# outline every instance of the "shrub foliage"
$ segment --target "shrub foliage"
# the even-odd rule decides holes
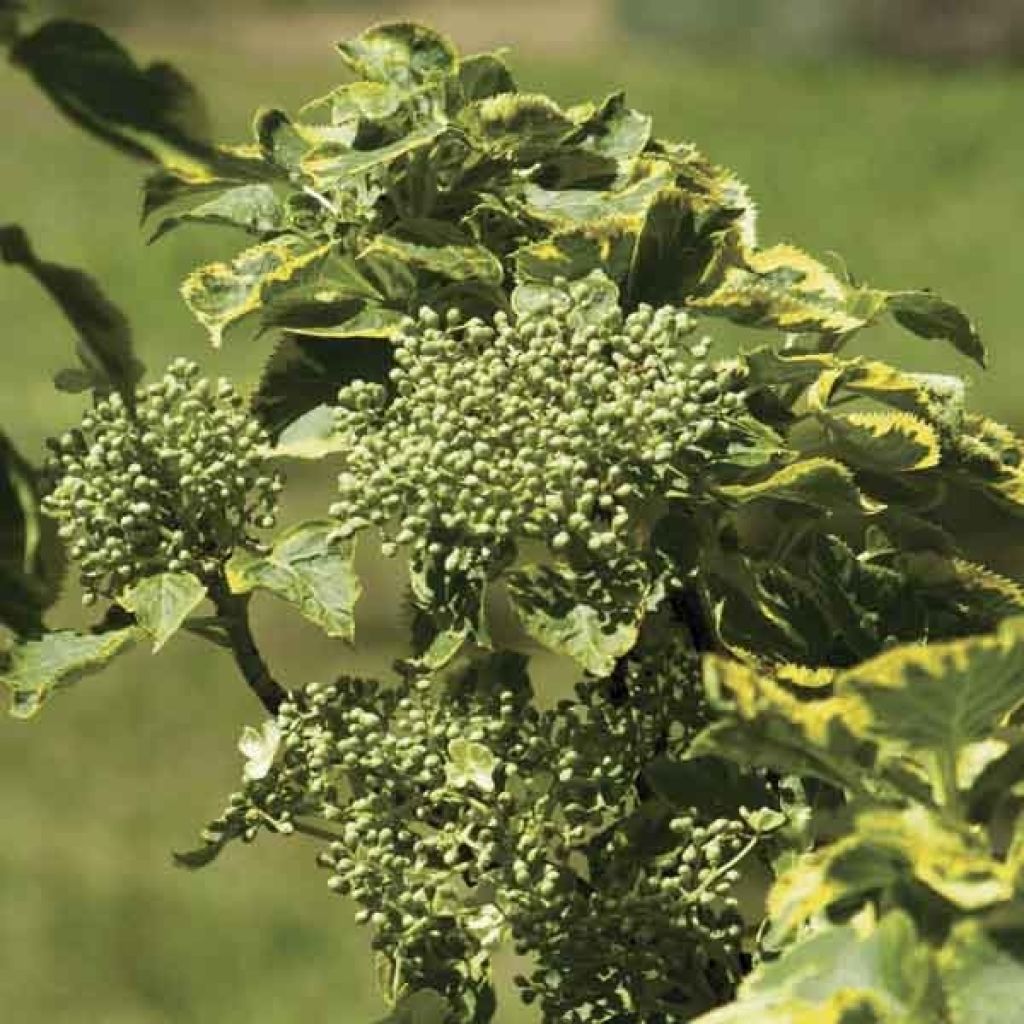
[[[14,714],[29,718],[54,694],[148,637],[156,651],[182,628],[229,648],[267,716],[241,736],[242,784],[179,864],[200,868],[230,843],[274,836],[310,841],[330,891],[347,898],[370,929],[390,1022],[489,1022],[498,1014],[491,955],[505,945],[521,956],[518,993],[549,1022],[889,1022],[959,1024],[1009,1020],[1024,999],[1024,816],[1024,589],[971,555],[958,510],[983,504],[1012,531],[1024,507],[1023,443],[1008,429],[967,408],[963,381],[851,353],[850,340],[884,318],[983,365],[986,353],[970,320],[930,291],[885,291],[849,280],[790,244],[761,244],[746,187],[688,143],[664,141],[621,94],[569,107],[517,90],[509,67],[495,54],[460,57],[446,39],[418,24],[383,24],[338,47],[352,79],[293,115],[261,109],[249,144],[213,142],[195,91],[165,64],[143,68],[98,28],[57,20],[27,32],[7,4],[1,18],[14,62],[82,127],[150,165],[144,208],[158,236],[189,225],[230,226],[248,238],[233,258],[191,272],[181,293],[215,346],[249,321],[276,336],[259,389],[247,398],[181,359],[148,386],[125,320],[83,273],[38,259],[19,228],[0,231],[3,260],[33,274],[77,327],[80,366],[57,375],[58,388],[94,392],[86,418],[53,440],[51,460],[38,473],[0,437],[0,617],[10,637],[0,661]],[[389,679],[275,680],[247,622],[250,594],[264,589],[332,635],[355,642],[356,545],[367,545],[407,567],[409,642]],[[284,466],[301,458],[337,477],[337,496],[320,518],[275,527]],[[78,568],[85,604],[103,604],[94,628],[82,632],[47,626],[68,559]],[[752,329],[741,355],[716,349],[713,327],[724,319]],[[542,652],[560,656],[557,679],[536,670]]]

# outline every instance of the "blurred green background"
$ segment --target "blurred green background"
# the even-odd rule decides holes
[[[994,415],[1023,427],[1017,301],[1021,293],[1020,233],[1024,223],[1024,34],[1019,4],[985,0],[969,5],[939,0],[716,0],[544,0],[393,3],[358,2],[75,0],[47,10],[89,16],[116,31],[142,57],[171,59],[202,85],[223,137],[241,139],[257,104],[290,107],[326,90],[340,75],[330,44],[380,18],[399,14],[432,20],[468,49],[510,44],[521,84],[574,102],[624,86],[633,104],[655,115],[658,134],[691,139],[744,177],[760,202],[762,238],[795,242],[820,255],[839,251],[853,274],[887,288],[931,286],[975,314],[992,351],[992,370],[981,375],[925,343],[882,330],[868,345],[912,365],[961,369],[974,380],[973,401]],[[20,1024],[268,1024],[371,1021],[381,1012],[367,967],[365,934],[353,927],[348,906],[328,893],[303,839],[283,840],[232,850],[212,869],[193,875],[172,868],[168,851],[187,847],[241,776],[236,737],[261,714],[222,654],[182,636],[157,660],[133,653],[104,675],[57,699],[31,724],[0,720],[0,966],[0,1019]],[[232,239],[182,232],[149,249],[138,223],[140,169],[63,122],[13,69],[1,68],[0,93],[6,136],[0,168],[0,220],[22,222],[47,258],[87,268],[132,316],[141,352],[154,369],[178,353],[251,384],[270,346],[267,339],[238,338],[214,354],[177,297],[177,282],[197,261],[231,251]],[[38,457],[44,437],[76,419],[81,403],[53,391],[48,379],[69,360],[70,330],[25,275],[0,271],[5,351],[0,421],[29,456]],[[258,606],[257,630],[273,667],[291,684],[347,671],[384,671],[402,638],[395,572],[373,564],[375,595],[361,606],[357,651],[322,640],[289,614]],[[300,476],[294,508],[322,509],[326,495]],[[502,1023],[528,1019],[506,1003]],[[76,620],[72,596],[59,617]]]

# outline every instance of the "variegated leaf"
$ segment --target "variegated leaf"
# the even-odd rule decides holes
[[[332,244],[313,246],[294,235],[286,235],[249,248],[227,263],[213,263],[195,270],[186,278],[181,290],[186,303],[194,314],[207,329],[214,347],[220,347],[226,328],[260,309],[278,290],[299,284],[304,276],[314,271],[332,250]]]

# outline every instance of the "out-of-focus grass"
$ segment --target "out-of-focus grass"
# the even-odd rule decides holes
[[[231,850],[217,866],[194,875],[172,869],[167,851],[186,846],[240,777],[236,737],[260,712],[223,655],[183,636],[156,660],[132,653],[101,678],[57,698],[34,724],[0,722],[3,824],[0,867],[0,1017],[21,1024],[166,1024],[371,1020],[378,1009],[366,967],[366,937],[351,926],[346,904],[329,896],[300,839]],[[1015,340],[1020,271],[1015,245],[1024,219],[1024,130],[1019,115],[1024,75],[1004,73],[945,78],[884,68],[784,69],[703,66],[652,53],[616,52],[589,58],[519,62],[522,81],[568,101],[626,86],[632,103],[655,114],[659,134],[696,139],[711,156],[739,170],[763,205],[763,237],[796,241],[815,252],[840,250],[856,275],[888,287],[931,285],[975,312],[992,347],[994,372],[977,380],[974,400],[1003,418],[1018,419],[1017,383],[1023,364]],[[176,296],[177,281],[200,259],[229,251],[234,239],[181,233],[147,250],[137,224],[139,169],[68,127],[13,71],[1,70],[0,101],[7,141],[0,170],[0,218],[25,224],[43,256],[88,268],[133,317],[142,354],[155,369],[173,354],[197,355],[212,369],[252,382],[269,347],[268,339],[230,338],[223,353],[213,354]],[[0,423],[33,455],[45,434],[76,418],[79,402],[53,393],[47,377],[70,360],[70,332],[32,283],[17,271],[3,271],[0,282],[5,338]],[[292,106],[330,86],[338,70],[325,43],[323,60],[291,63],[234,58],[229,40],[212,39],[204,52],[176,53],[173,37],[150,45],[186,68],[206,88],[223,134],[240,137],[256,104]],[[363,610],[360,650],[353,654],[261,604],[258,627],[272,663],[289,682],[386,667],[400,636],[393,579]],[[923,365],[959,365],[934,347],[885,331],[875,343]],[[518,1011],[502,1009],[501,1021],[519,1020]]]

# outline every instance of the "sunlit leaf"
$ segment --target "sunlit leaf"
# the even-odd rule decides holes
[[[390,235],[380,234],[361,254],[362,259],[379,253],[395,258],[407,265],[428,271],[457,281],[478,279],[494,285],[500,284],[503,276],[503,270],[497,258],[486,249],[479,246],[428,246],[416,244]]]
[[[441,121],[424,123],[397,141],[371,149],[357,149],[326,143],[313,149],[303,158],[302,169],[322,187],[331,187],[370,172],[382,170],[396,162],[432,144],[446,129],[446,125]]]
[[[119,599],[120,604],[135,615],[139,624],[153,640],[153,652],[159,651],[170,638],[182,625],[187,617],[202,601],[206,595],[206,587],[193,574],[168,572],[146,578],[128,588]]]
[[[105,633],[81,634],[70,631],[49,632],[38,639],[24,641],[16,645],[10,653],[8,665],[0,676],[0,684],[6,685],[11,693],[11,715],[20,718],[31,718],[57,689],[68,686],[102,668],[116,656],[134,645],[143,634],[137,627],[132,626]]]
[[[892,412],[863,412],[844,415],[822,414],[818,417],[827,432],[829,448],[842,458],[875,471],[909,472],[933,468],[941,461],[941,447],[936,429],[923,420],[908,413]]]
[[[554,101],[543,95],[519,93],[502,93],[468,105],[461,113],[459,120],[463,127],[483,145],[497,152],[507,151],[524,160],[545,154],[551,145],[563,139],[574,127],[572,120]]]
[[[948,1003],[951,1024],[1003,1024],[1018,1015],[1024,1002],[1024,927],[1019,920],[1001,928],[996,921],[987,927],[983,920],[963,920],[957,925],[939,953],[938,958]]]
[[[299,283],[304,275],[315,270],[331,251],[331,244],[312,246],[303,239],[288,235],[248,248],[229,263],[213,263],[193,271],[182,285],[182,294],[188,306],[209,332],[214,347],[220,347],[226,327],[259,310],[279,288]]]
[[[337,49],[351,69],[362,78],[378,82],[396,82],[400,84],[412,84],[431,74],[448,72],[454,69],[456,60],[455,48],[445,37],[430,28],[410,22],[391,22],[372,27],[354,38],[338,44]]]
[[[774,328],[792,332],[805,331],[844,335],[865,326],[869,318],[847,309],[848,294],[844,285],[820,263],[792,246],[780,245],[767,249],[748,252],[742,264],[727,268],[720,285],[709,294],[691,301],[694,307],[705,312],[725,316],[743,325]]]
[[[814,1003],[795,997],[780,997],[758,998],[731,1003],[694,1019],[694,1024],[757,1024],[905,1024],[907,1018],[889,1012],[886,1007],[886,1001],[876,993],[842,989],[822,1003]],[[939,1024],[929,1020],[926,1024]]]
[[[523,197],[530,214],[559,228],[570,224],[583,225],[609,217],[642,217],[655,196],[671,184],[671,169],[668,164],[663,163],[655,167],[651,173],[619,189],[595,189],[575,188],[551,189],[528,183],[524,190]]]
[[[282,598],[331,636],[352,640],[354,636],[354,608],[362,589],[353,565],[354,542],[336,539],[337,524],[329,521],[307,521],[287,530],[278,538],[269,554],[262,556],[238,549],[228,562],[226,570],[229,585],[235,593],[245,593],[255,589],[264,589]]]
[[[839,787],[856,791],[860,789],[863,766],[859,759],[858,745],[850,733],[850,714],[857,709],[828,695],[810,700],[798,699],[763,672],[729,659],[712,657],[705,660],[705,684],[713,701],[728,710],[694,739],[689,756],[721,756],[743,766],[758,767],[770,766],[785,773],[814,776]]]
[[[725,496],[741,503],[762,499],[790,502],[811,506],[826,511],[850,510],[869,511],[873,506],[859,490],[849,469],[836,461],[823,458],[809,458],[790,464],[758,482],[723,486],[717,490]]]
[[[285,225],[284,210],[273,188],[266,184],[247,184],[228,188],[215,198],[194,207],[186,212],[165,218],[160,224],[150,240],[154,241],[185,223],[205,223],[238,228],[251,234],[259,236],[282,230]]]
[[[872,993],[881,1004],[902,1015],[937,1009],[935,967],[930,950],[921,940],[909,916],[898,910],[885,915],[877,924],[872,920],[860,920],[851,925],[828,926],[812,931],[789,947],[779,959],[764,963],[743,981],[739,998],[740,1003],[756,1004],[759,1000],[766,1004],[778,999],[796,998],[812,1004],[825,1003],[843,990]]]
[[[629,271],[637,233],[641,225],[635,218],[611,217],[575,228],[558,231],[544,241],[523,247],[516,254],[516,262],[519,274],[526,280],[549,282],[560,276],[569,279],[581,277],[595,269],[603,270],[616,283],[624,281]]]
[[[906,645],[883,654],[839,675],[835,692],[855,699],[863,710],[853,721],[859,731],[916,752],[941,753],[953,757],[962,746],[986,738],[1009,712],[1024,703],[1024,619],[1018,618],[1006,621],[995,634],[928,645]]]
[[[658,600],[657,588],[624,588],[619,600],[612,604],[588,593],[595,584],[565,567],[533,566],[510,573],[507,578],[508,593],[513,607],[528,634],[547,648],[570,657],[591,674],[601,677],[611,672],[617,659],[626,653],[636,644],[641,618]]]
[[[570,134],[568,142],[581,144],[600,154],[619,160],[629,160],[640,154],[651,140],[652,118],[626,106],[624,93],[617,92],[610,95],[586,117],[582,119],[577,130]]]
[[[882,809],[864,811],[857,815],[855,832],[817,852],[802,857],[776,883],[768,899],[769,914],[780,935],[792,932],[806,920],[839,903],[851,909],[872,898],[883,899],[914,881],[963,911],[977,911],[1003,903],[1013,897],[1011,873],[990,855],[987,845],[952,828],[935,813],[920,805],[901,811]]]

